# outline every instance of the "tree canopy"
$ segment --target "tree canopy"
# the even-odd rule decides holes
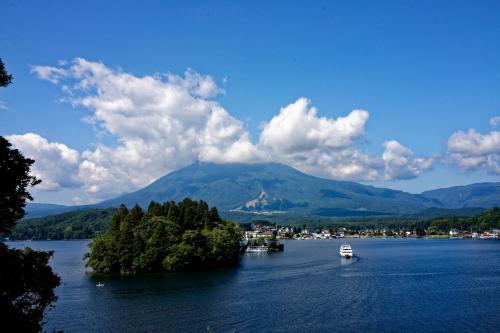
[[[35,251],[28,247],[21,250],[8,248],[4,243],[0,243],[0,261],[1,265],[0,276],[0,312],[2,315],[2,327],[7,328],[15,328],[15,331],[24,332],[36,332],[41,330],[41,326],[45,309],[58,299],[52,290],[59,285],[60,281],[59,277],[53,273],[51,267],[47,264],[53,252]]]
[[[25,157],[16,149],[12,149],[10,144],[4,137],[0,136],[0,178],[2,181],[2,186],[0,186],[0,234],[9,232],[16,222],[22,218],[26,212],[24,210],[26,199],[33,200],[26,187],[36,185],[41,182],[35,177],[30,174],[30,168],[34,160]],[[6,87],[12,82],[12,75],[8,74],[0,57],[0,87]]]
[[[90,251],[87,255],[88,260],[87,264],[97,272],[104,273],[129,273],[171,271],[188,270],[238,264],[241,252],[240,243],[242,235],[241,229],[235,224],[221,219],[216,208],[209,208],[206,202],[186,199],[177,204],[171,201],[163,203],[151,202],[146,213],[137,205],[129,210],[123,204],[113,217],[110,228],[102,235],[94,239],[90,245]]]
[[[14,327],[17,331],[34,332],[41,330],[41,325],[45,309],[56,300],[53,289],[61,283],[59,277],[53,273],[48,263],[52,252],[35,251],[29,248],[21,250],[8,248],[5,244],[0,242],[0,311],[5,319],[1,322],[4,327]],[[32,198],[28,190],[28,186],[33,186],[41,182],[30,174],[30,168],[34,161],[24,157],[17,149],[11,149],[11,144],[4,138],[0,136],[0,178],[3,184],[0,188],[0,233],[8,235],[15,223],[24,216],[25,201]]]
[[[2,181],[2,185],[0,188],[0,233],[5,233],[10,231],[17,221],[24,217],[25,211],[24,209],[27,199],[32,200],[32,197],[28,190],[28,186],[34,186],[42,182],[34,176],[30,174],[30,168],[35,161],[25,157],[16,149],[12,149],[10,144],[5,138],[0,136],[0,178]]]
[[[11,74],[8,73],[5,67],[3,60],[0,57],[0,87],[5,87],[9,85],[12,81],[13,78]]]
[[[35,251],[29,248],[21,249],[9,249],[5,243],[0,242],[0,312],[2,316],[2,327],[7,330],[23,332],[36,332],[41,330],[44,310],[56,300],[54,289],[60,282],[60,278],[54,274],[48,262],[53,252]],[[12,149],[10,143],[4,138],[0,136],[0,234],[8,235],[15,223],[25,215],[24,207],[27,199],[32,200],[27,187],[37,185],[41,181],[30,174],[30,168],[35,161],[25,157],[16,149]],[[12,75],[7,73],[2,60],[0,58],[0,87],[5,87],[11,83]]]
[[[486,231],[493,228],[500,228],[500,208],[496,207],[474,216],[470,217],[455,217],[453,216],[436,218],[427,222],[424,226],[427,228],[427,233],[432,234],[446,232],[454,228],[461,230],[476,231]]]

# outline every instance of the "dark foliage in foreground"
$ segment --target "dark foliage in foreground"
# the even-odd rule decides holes
[[[8,248],[4,243],[0,241],[0,309],[2,329],[6,331],[25,332],[36,332],[41,330],[44,310],[56,300],[54,289],[60,282],[59,277],[54,274],[48,262],[53,253],[38,251],[27,248],[21,250]],[[25,157],[16,149],[11,149],[11,144],[4,138],[0,136],[0,234],[7,235],[18,220],[24,216],[25,212],[24,208],[26,201],[32,199],[27,187],[37,185],[40,181],[30,174],[30,168],[34,161]],[[11,79],[9,75],[5,73],[3,64],[0,60],[0,86],[8,85]]]
[[[166,202],[162,204],[151,202],[146,213],[137,205],[129,211],[123,204],[113,217],[111,225],[107,232],[93,240],[90,246],[87,265],[101,273],[125,273],[175,271],[196,269],[238,264],[241,251],[240,246],[241,230],[236,224],[221,220],[216,208],[211,208],[203,201],[193,201],[189,199],[185,199],[178,204],[174,202]]]
[[[39,184],[40,180],[30,174],[30,168],[34,160],[25,157],[16,149],[12,149],[10,144],[5,138],[0,136],[0,177],[2,184],[0,187],[0,233],[8,233],[17,221],[24,217],[25,212],[24,207],[27,199],[32,200],[32,198],[27,187]]]
[[[18,332],[36,332],[41,330],[41,325],[45,309],[57,300],[53,289],[59,285],[60,281],[59,277],[54,274],[48,262],[53,252],[35,251],[29,248],[21,249],[10,249],[4,244],[0,242],[0,262],[2,266],[0,272],[0,312],[2,315],[2,327],[6,328],[14,328]]]

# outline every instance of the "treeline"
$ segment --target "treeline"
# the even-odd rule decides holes
[[[449,231],[451,229],[456,229],[470,231],[477,231],[481,232],[496,228],[500,229],[500,208],[496,207],[475,216],[469,217],[441,217],[424,222],[428,234],[436,234]]]
[[[97,272],[104,273],[123,273],[154,272],[188,270],[238,264],[241,252],[240,243],[242,235],[241,229],[235,224],[221,219],[216,208],[209,208],[206,202],[185,199],[177,204],[172,201],[163,203],[151,202],[145,213],[138,205],[129,210],[123,204],[112,218],[111,227],[102,235],[94,239],[90,245],[90,251],[87,255],[87,265]]]
[[[64,213],[40,218],[35,218],[23,220],[16,225],[10,237],[13,240],[29,239],[38,240],[45,240],[49,239],[53,240],[70,239],[88,239],[92,238],[96,235],[103,233],[107,230],[111,223],[112,216],[117,210],[115,207],[108,209],[93,209],[89,210]]]
[[[278,223],[262,220],[242,224],[243,229],[250,230],[251,224],[284,226],[293,227],[297,233],[305,229],[311,230],[331,229],[336,231],[342,228],[346,228],[353,231],[360,231],[368,229],[377,230],[383,229],[416,231],[418,235],[446,233],[451,229],[455,229],[481,232],[489,230],[493,228],[500,228],[500,208],[496,207],[473,216],[444,216],[435,218],[397,217],[380,217],[334,220],[322,219],[308,221],[299,219]]]

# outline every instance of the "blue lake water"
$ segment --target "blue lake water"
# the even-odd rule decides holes
[[[57,289],[58,301],[55,307],[47,313],[45,329],[49,331],[60,330],[67,332],[206,332],[208,326],[214,332],[327,332],[498,332],[500,325],[500,242],[474,240],[374,239],[348,240],[356,254],[352,260],[342,259],[337,255],[341,240],[307,241],[286,241],[284,253],[245,255],[239,267],[208,272],[142,275],[134,277],[98,277],[86,272],[82,258],[87,249],[87,241],[50,241],[10,242],[10,246],[20,247],[27,245],[35,249],[54,250],[53,267],[62,279],[62,285]],[[99,281],[106,283],[104,289],[94,286]]]

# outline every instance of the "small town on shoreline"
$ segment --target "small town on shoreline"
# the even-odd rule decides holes
[[[356,229],[350,229],[345,227],[333,228],[309,228],[305,225],[301,228],[297,227],[279,226],[263,223],[250,224],[249,230],[245,231],[244,237],[246,241],[253,239],[267,238],[271,238],[291,240],[321,240],[345,238],[415,238],[470,239],[500,239],[500,229],[494,228],[482,232],[471,230],[461,230],[454,228],[450,229],[448,232],[430,233],[428,229],[418,230],[420,229],[394,229],[388,228],[376,229],[372,228]]]

